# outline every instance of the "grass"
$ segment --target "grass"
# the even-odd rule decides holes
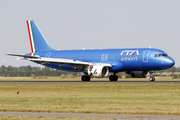
[[[105,119],[91,118],[54,118],[40,117],[34,117],[20,116],[0,116],[0,119],[3,120],[82,120],[86,119],[87,120],[117,120],[115,119]]]
[[[14,83],[10,84],[0,84],[0,111],[13,111],[36,112],[53,112],[76,113],[99,113],[122,114],[140,114],[163,115],[180,115],[180,89],[179,84],[103,84],[105,83],[97,84],[91,84],[93,83],[85,84],[86,83],[78,84],[69,84],[65,83],[61,84],[19,84]],[[21,92],[17,95],[16,93],[17,91]]]

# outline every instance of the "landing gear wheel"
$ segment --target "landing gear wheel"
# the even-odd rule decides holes
[[[150,76],[149,80],[151,81],[155,81],[155,77],[153,75],[154,71],[151,70],[150,72],[149,70]]]
[[[83,75],[81,78],[82,81],[90,81],[90,76],[86,75]]]
[[[118,80],[118,76],[116,75],[110,75],[109,78],[110,81],[117,81]]]
[[[155,81],[155,77],[150,77],[149,80],[151,81]]]

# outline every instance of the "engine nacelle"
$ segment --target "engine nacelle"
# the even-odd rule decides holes
[[[109,70],[108,67],[102,66],[89,66],[88,69],[87,73],[88,71],[88,75],[90,75],[92,77],[100,78],[105,77],[109,74]]]
[[[129,73],[129,71],[125,73],[129,74],[134,78],[145,78],[150,75],[149,71],[130,71]]]

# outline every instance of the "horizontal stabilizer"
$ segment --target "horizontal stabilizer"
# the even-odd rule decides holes
[[[7,55],[20,57],[21,57],[34,58],[38,59],[40,57],[34,56],[30,56],[24,55],[12,54],[7,54]]]

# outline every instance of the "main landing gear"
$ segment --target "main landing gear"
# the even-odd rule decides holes
[[[153,76],[153,72],[150,71],[150,76],[149,80],[151,81],[155,81],[155,77]]]
[[[88,75],[83,75],[81,78],[82,81],[90,81],[90,76]]]
[[[117,81],[118,80],[118,76],[114,74],[117,74],[115,73],[112,75],[110,75],[109,78],[110,81]]]

